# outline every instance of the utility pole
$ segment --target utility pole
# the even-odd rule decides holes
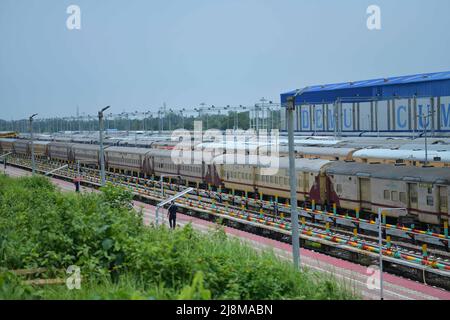
[[[33,118],[38,115],[37,114],[33,114],[33,115],[29,117],[30,133],[31,154],[32,162],[32,173],[34,176],[35,172],[35,160],[34,149],[33,132]]]
[[[287,112],[289,159],[290,194],[291,202],[291,224],[293,255],[293,261],[294,267],[297,271],[300,266],[300,255],[299,222],[297,208],[297,182],[295,161],[294,150],[294,118],[295,104],[296,98],[307,90],[307,87],[301,90],[297,90],[293,96],[288,97]]]
[[[380,284],[380,300],[384,300],[384,293],[383,272],[383,251],[382,230],[383,220],[382,218],[383,212],[390,211],[401,210],[405,210],[407,216],[408,214],[408,209],[406,208],[385,208],[379,207],[378,210],[378,246],[379,252]]]
[[[261,105],[261,129],[268,129],[268,124],[266,104],[265,104],[268,100],[263,97],[260,99]]]
[[[78,131],[81,132],[81,124],[79,111],[79,107],[77,104],[77,117],[78,127]]]
[[[104,111],[105,111],[111,107],[109,105],[98,112],[99,122],[99,130],[100,150],[100,154],[101,174],[101,186],[105,186],[106,181],[105,176],[105,161],[104,156],[103,135],[103,116]]]
[[[428,141],[427,136],[428,120],[433,114],[434,113],[430,112],[426,115],[424,115],[422,114],[417,116],[417,117],[422,119],[422,124],[424,128],[425,147],[425,162],[424,167],[428,167]]]

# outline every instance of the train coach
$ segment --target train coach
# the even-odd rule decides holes
[[[331,200],[342,208],[354,210],[360,209],[370,212],[376,213],[379,208],[406,208],[409,214],[416,217],[418,221],[428,224],[439,225],[449,217],[450,213],[448,204],[450,195],[450,170],[446,168],[424,168],[397,166],[382,164],[371,164],[336,162],[331,162],[326,169],[328,187],[335,197]],[[405,214],[405,210],[388,211],[386,215],[397,218]]]
[[[83,165],[87,165],[92,167],[98,167],[100,162],[100,149],[99,145],[85,144],[73,144],[71,147],[71,156],[74,162],[78,162]],[[108,148],[106,146],[105,150]]]
[[[0,150],[2,153],[6,153],[13,152],[14,150],[14,142],[18,140],[19,139],[7,138],[0,138]]]
[[[146,176],[151,175],[151,171],[150,164],[146,156],[150,151],[150,149],[141,148],[125,147],[120,147],[112,146],[105,149],[105,164],[109,171],[114,172],[118,172],[130,175],[142,177]]]
[[[196,151],[186,150],[182,151],[178,150],[169,150],[151,149],[149,153],[146,156],[150,164],[152,174],[158,176],[177,176],[177,179],[184,184],[199,187],[204,187],[208,185],[219,186],[220,182],[212,164],[204,159],[204,153]]]
[[[297,201],[308,202],[314,201],[320,205],[326,203],[327,196],[325,185],[326,187],[325,168],[331,161],[320,159],[295,159],[297,183]],[[261,174],[261,168],[255,169],[255,179],[256,191],[260,193],[264,196],[268,196],[276,198],[281,197],[286,199],[290,198],[289,162],[287,158],[280,158],[278,173],[274,175],[265,175]]]
[[[23,155],[27,155],[31,153],[30,148],[30,140],[21,139],[17,139],[13,144],[13,150],[15,154]]]
[[[72,149],[73,143],[59,142],[50,142],[48,145],[48,155],[50,159],[59,161],[64,162],[73,162],[74,160],[72,154]]]
[[[251,160],[244,164],[236,163],[234,157],[229,155],[222,155],[214,159],[215,166],[220,178],[221,182],[226,189],[236,191],[241,194],[253,194],[264,198],[281,199],[290,199],[289,165],[288,158],[283,157],[279,159],[278,169],[276,173],[268,175],[261,170],[264,166],[255,162],[251,163]],[[296,159],[297,193],[297,201],[310,201],[314,200],[317,204],[325,204],[327,199],[326,188],[325,167],[331,161],[319,159]]]
[[[18,155],[27,156],[31,155],[31,143],[29,140],[21,139],[17,139],[13,144],[13,149],[14,153]],[[34,155],[38,158],[44,158],[48,157],[48,148],[49,142],[45,141],[37,141],[37,140],[33,142]]]

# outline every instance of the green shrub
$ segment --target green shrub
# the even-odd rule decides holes
[[[355,294],[342,283],[329,276],[304,270],[300,272],[294,270],[290,262],[282,261],[271,252],[259,253],[236,239],[228,239],[223,229],[218,227],[207,234],[196,233],[190,224],[173,232],[165,227],[144,227],[142,214],[132,209],[132,195],[129,191],[109,185],[101,189],[102,193],[60,193],[46,178],[38,177],[13,179],[0,176],[0,265],[9,270],[33,268],[47,268],[46,277],[60,276],[69,265],[76,265],[80,267],[83,279],[81,290],[69,290],[64,286],[48,286],[44,288],[22,287],[16,278],[2,274],[8,281],[0,297],[54,299],[253,299],[355,299]]]

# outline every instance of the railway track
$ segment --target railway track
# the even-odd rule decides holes
[[[178,204],[185,213],[209,220],[218,220],[232,227],[242,229],[281,241],[290,242],[291,228],[289,219],[283,217],[283,212],[289,212],[289,205],[278,208],[279,216],[273,213],[271,202],[245,198],[231,195],[217,191],[198,189],[195,194],[190,194],[185,198],[179,200]],[[345,219],[352,222],[352,218],[310,209],[300,209],[301,221],[300,230],[302,246],[318,251],[366,265],[374,264],[379,255],[378,238],[372,235],[350,232],[336,225],[337,219]],[[426,257],[420,247],[403,241],[384,241],[383,250],[385,269],[391,272],[403,275],[410,273],[409,277],[421,281],[426,281],[440,287],[450,289],[450,267],[449,254],[443,250],[435,249],[430,249]],[[107,172],[107,180],[114,184],[123,186],[133,192],[135,196],[148,203],[157,203],[162,199],[160,182],[155,180],[138,178]],[[36,161],[37,171],[42,173],[53,171],[52,175],[65,180],[71,180],[78,174],[73,164],[59,170],[61,163],[50,161]],[[100,187],[100,179],[97,169],[82,168],[82,182],[88,186]],[[31,166],[30,159],[24,158],[9,158],[9,164],[22,168],[30,170]],[[184,187],[163,181],[164,196],[169,196],[174,194]],[[405,231],[421,235],[423,231],[410,229]],[[439,235],[429,234],[432,239],[443,240]],[[391,229],[389,225],[384,225],[385,232]],[[368,224],[374,225],[373,221]],[[330,221],[334,223],[332,227]]]

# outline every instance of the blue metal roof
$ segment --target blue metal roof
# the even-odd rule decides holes
[[[420,97],[450,96],[450,71],[443,72],[423,74],[386,78],[332,84],[318,85],[308,87],[301,95],[297,96],[296,103],[304,104],[334,103],[338,98],[342,101],[364,102],[377,99],[381,100],[390,99],[398,97],[411,97],[415,96]],[[295,94],[296,90],[281,94],[281,103],[284,104],[287,98]]]

